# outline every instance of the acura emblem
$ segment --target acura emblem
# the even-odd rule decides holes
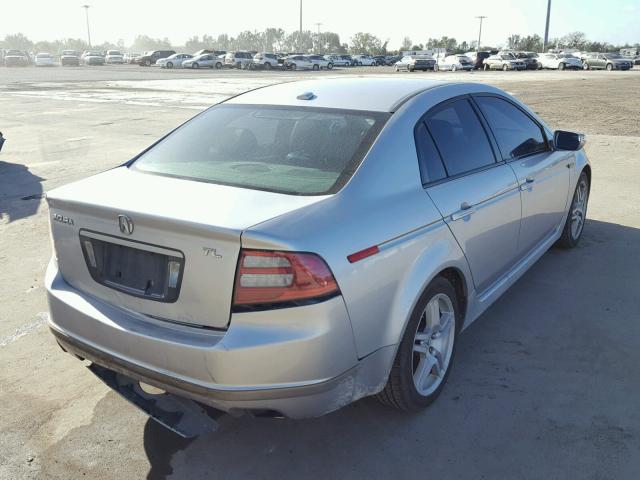
[[[134,230],[134,224],[131,218],[126,215],[118,215],[118,224],[120,232],[127,235],[131,235]]]

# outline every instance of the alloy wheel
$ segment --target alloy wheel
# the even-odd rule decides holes
[[[422,314],[415,333],[413,351],[413,382],[418,393],[423,396],[427,396],[434,392],[443,381],[452,356],[455,337],[455,311],[451,299],[445,293],[439,293],[428,302]]]
[[[585,221],[588,198],[588,188],[585,180],[581,180],[576,189],[572,203],[571,222],[571,235],[574,240],[580,237]]]

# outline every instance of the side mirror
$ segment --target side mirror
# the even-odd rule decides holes
[[[586,142],[586,138],[584,134],[566,131],[558,130],[554,132],[554,139],[553,141],[555,149],[562,150],[572,151],[576,151],[582,149]]]

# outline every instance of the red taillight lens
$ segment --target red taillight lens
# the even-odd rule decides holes
[[[338,293],[338,286],[329,268],[322,258],[315,254],[242,249],[236,276],[234,296],[234,306],[278,303],[312,299],[320,297],[325,297]]]

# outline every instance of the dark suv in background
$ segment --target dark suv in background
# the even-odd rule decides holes
[[[156,51],[147,52],[141,57],[138,60],[138,64],[142,66],[150,66],[156,63],[158,59],[166,58],[176,53],[175,51],[171,50],[154,50]]]

